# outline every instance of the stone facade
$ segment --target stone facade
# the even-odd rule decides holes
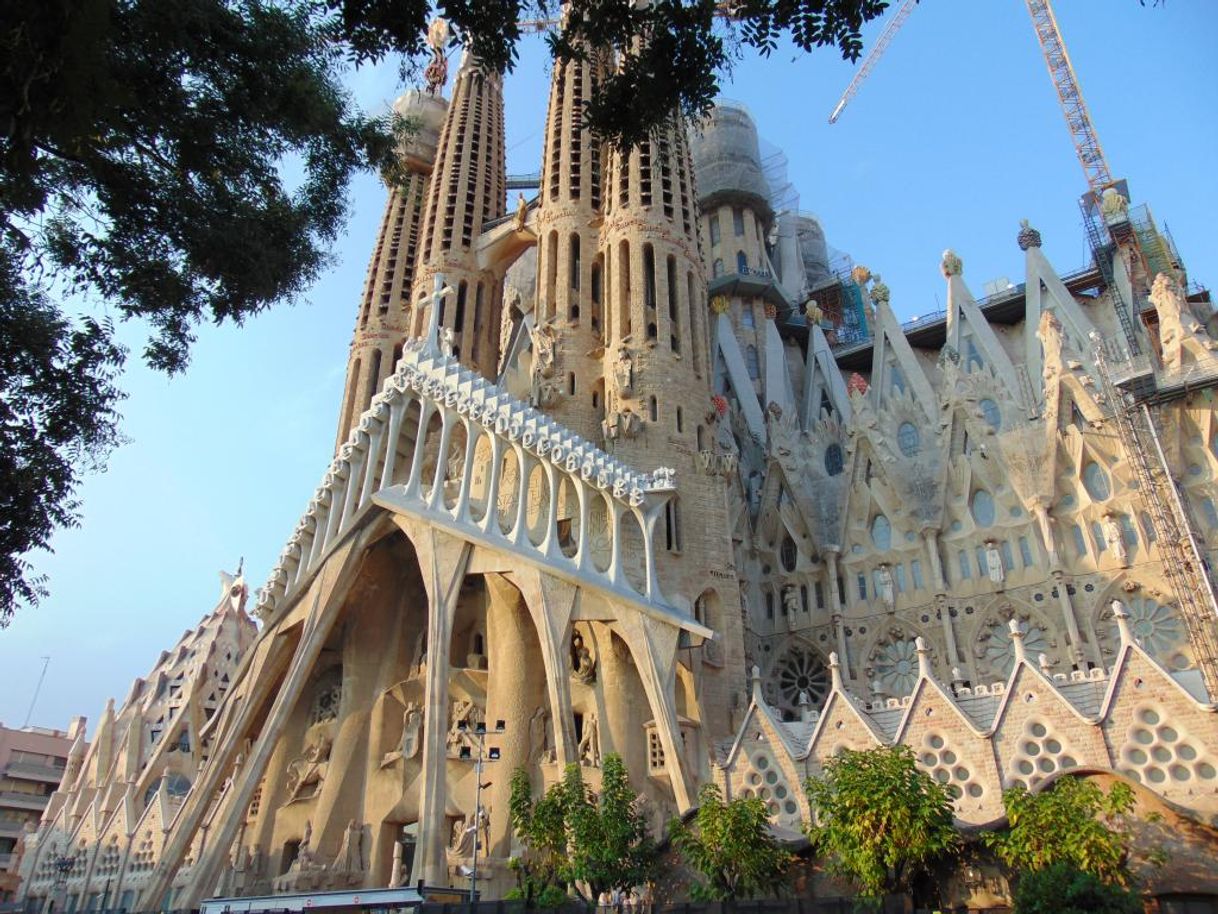
[[[1185,297],[1183,267],[1143,209],[1105,215],[1112,268],[1058,276],[1025,223],[1026,283],[979,301],[969,293],[960,256],[944,253],[947,314],[900,325],[881,277],[862,267],[829,272],[819,222],[770,207],[748,114],[730,108],[730,136],[754,142],[715,144],[716,118],[693,140],[676,120],[629,153],[599,145],[576,118],[607,62],[594,57],[554,68],[538,200],[506,207],[501,81],[463,59],[448,105],[433,95],[408,95],[402,109],[420,112],[426,129],[405,186],[393,190],[357,320],[336,455],[257,600],[258,636],[234,616],[226,694],[191,702],[193,728],[142,684],[99,734],[86,773],[60,795],[31,844],[30,897],[50,897],[49,856],[74,848],[83,862],[65,888],[79,896],[114,878],[134,909],[189,908],[208,896],[464,881],[476,849],[483,889],[495,895],[511,886],[508,772],[526,765],[540,790],[576,762],[595,785],[604,753],[621,752],[655,825],[691,807],[699,784],[712,780],[767,800],[776,826],[795,828],[808,813],[800,782],[840,749],[904,742],[955,795],[960,822],[981,826],[1001,817],[1003,788],[1094,770],[1133,780],[1189,823],[1218,815],[1213,594],[1202,569],[1218,545],[1218,442],[1209,387],[1218,377],[1206,303]],[[498,771],[477,800],[476,756],[493,747]],[[183,672],[191,696],[211,694],[202,665]],[[1153,407],[1149,419],[1120,398],[1127,388]],[[699,197],[698,174],[714,174],[713,193]]]

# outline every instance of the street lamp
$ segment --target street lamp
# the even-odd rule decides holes
[[[472,732],[477,742],[477,751],[475,773],[475,807],[473,821],[469,828],[473,833],[473,852],[470,871],[470,900],[471,910],[476,898],[478,855],[479,844],[478,829],[483,819],[483,812],[480,799],[481,789],[491,786],[490,782],[484,785],[482,781],[482,768],[484,760],[495,761],[500,758],[500,749],[496,746],[486,747],[485,740],[487,733],[502,734],[506,729],[504,720],[496,720],[495,728],[488,732],[485,721],[478,721],[473,725]],[[465,759],[471,758],[472,752],[471,747],[467,745],[461,747],[459,757]],[[458,721],[458,730],[468,734],[471,730],[468,720]]]

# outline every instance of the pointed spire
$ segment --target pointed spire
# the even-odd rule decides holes
[[[758,665],[753,665],[751,669],[752,699],[759,704],[765,703],[762,693],[760,669]]]
[[[1024,634],[1020,623],[1018,619],[1012,618],[1008,623],[1013,651],[1016,665],[1026,662],[1027,658],[1024,642]]]
[[[1117,599],[1113,599],[1111,605],[1113,616],[1118,628],[1119,635],[1122,645],[1131,645],[1135,643],[1134,637],[1130,623],[1130,617],[1122,602]]]
[[[918,635],[915,639],[915,651],[917,655],[920,677],[928,679],[932,678],[932,672],[929,655],[929,649],[923,637]]]
[[[842,678],[839,658],[838,653],[836,651],[829,653],[829,666],[831,678],[831,689],[837,691],[844,691],[844,687]]]

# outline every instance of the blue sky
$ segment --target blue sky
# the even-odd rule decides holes
[[[218,573],[244,557],[251,587],[261,584],[328,465],[355,311],[384,201],[384,190],[368,175],[353,186],[351,222],[336,246],[333,267],[299,305],[275,310],[240,327],[202,328],[189,373],[172,381],[133,364],[126,376],[125,432],[132,441],[112,455],[108,470],[82,486],[83,524],[54,538],[55,554],[34,559],[51,578],[52,597],[0,632],[0,664],[8,687],[0,694],[0,721],[18,727],[25,719],[44,654],[53,658],[31,723],[64,727],[72,714],[87,714],[92,728],[109,695],[117,698],[218,601]],[[941,308],[945,289],[937,267],[942,249],[951,247],[964,259],[966,280],[979,298],[986,281],[1002,276],[1022,282],[1023,258],[1014,241],[1021,217],[1043,232],[1045,252],[1060,273],[1084,266],[1089,260],[1076,201],[1086,186],[1022,0],[922,0],[837,125],[826,119],[855,69],[828,50],[809,56],[786,50],[765,61],[750,56],[736,67],[723,95],[749,105],[764,140],[785,150],[802,208],[819,214],[831,245],[883,274],[899,316],[909,317]],[[1218,4],[1212,0],[1171,0],[1158,9],[1130,0],[1057,0],[1057,15],[1111,168],[1171,231],[1195,282],[1218,284],[1218,182],[1213,171],[1218,140]],[[543,42],[532,36],[506,86],[509,171],[537,169],[549,73]],[[366,108],[381,108],[400,91],[392,65],[351,75],[351,87]],[[143,330],[133,323],[123,333],[138,353]]]

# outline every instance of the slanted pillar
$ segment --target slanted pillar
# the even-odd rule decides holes
[[[1068,585],[1062,572],[1056,570],[1053,574],[1054,584],[1060,602],[1064,620],[1067,628],[1069,643],[1070,662],[1075,669],[1085,669],[1085,659],[1081,646],[1081,638],[1068,589]]]
[[[418,850],[414,862],[411,881],[441,886],[447,879],[446,842],[448,837],[445,818],[447,759],[446,735],[449,727],[449,654],[452,628],[459,592],[471,550],[470,544],[414,520],[397,515],[394,520],[411,541],[416,551],[428,598],[427,656],[424,703],[424,726],[419,794]]]

